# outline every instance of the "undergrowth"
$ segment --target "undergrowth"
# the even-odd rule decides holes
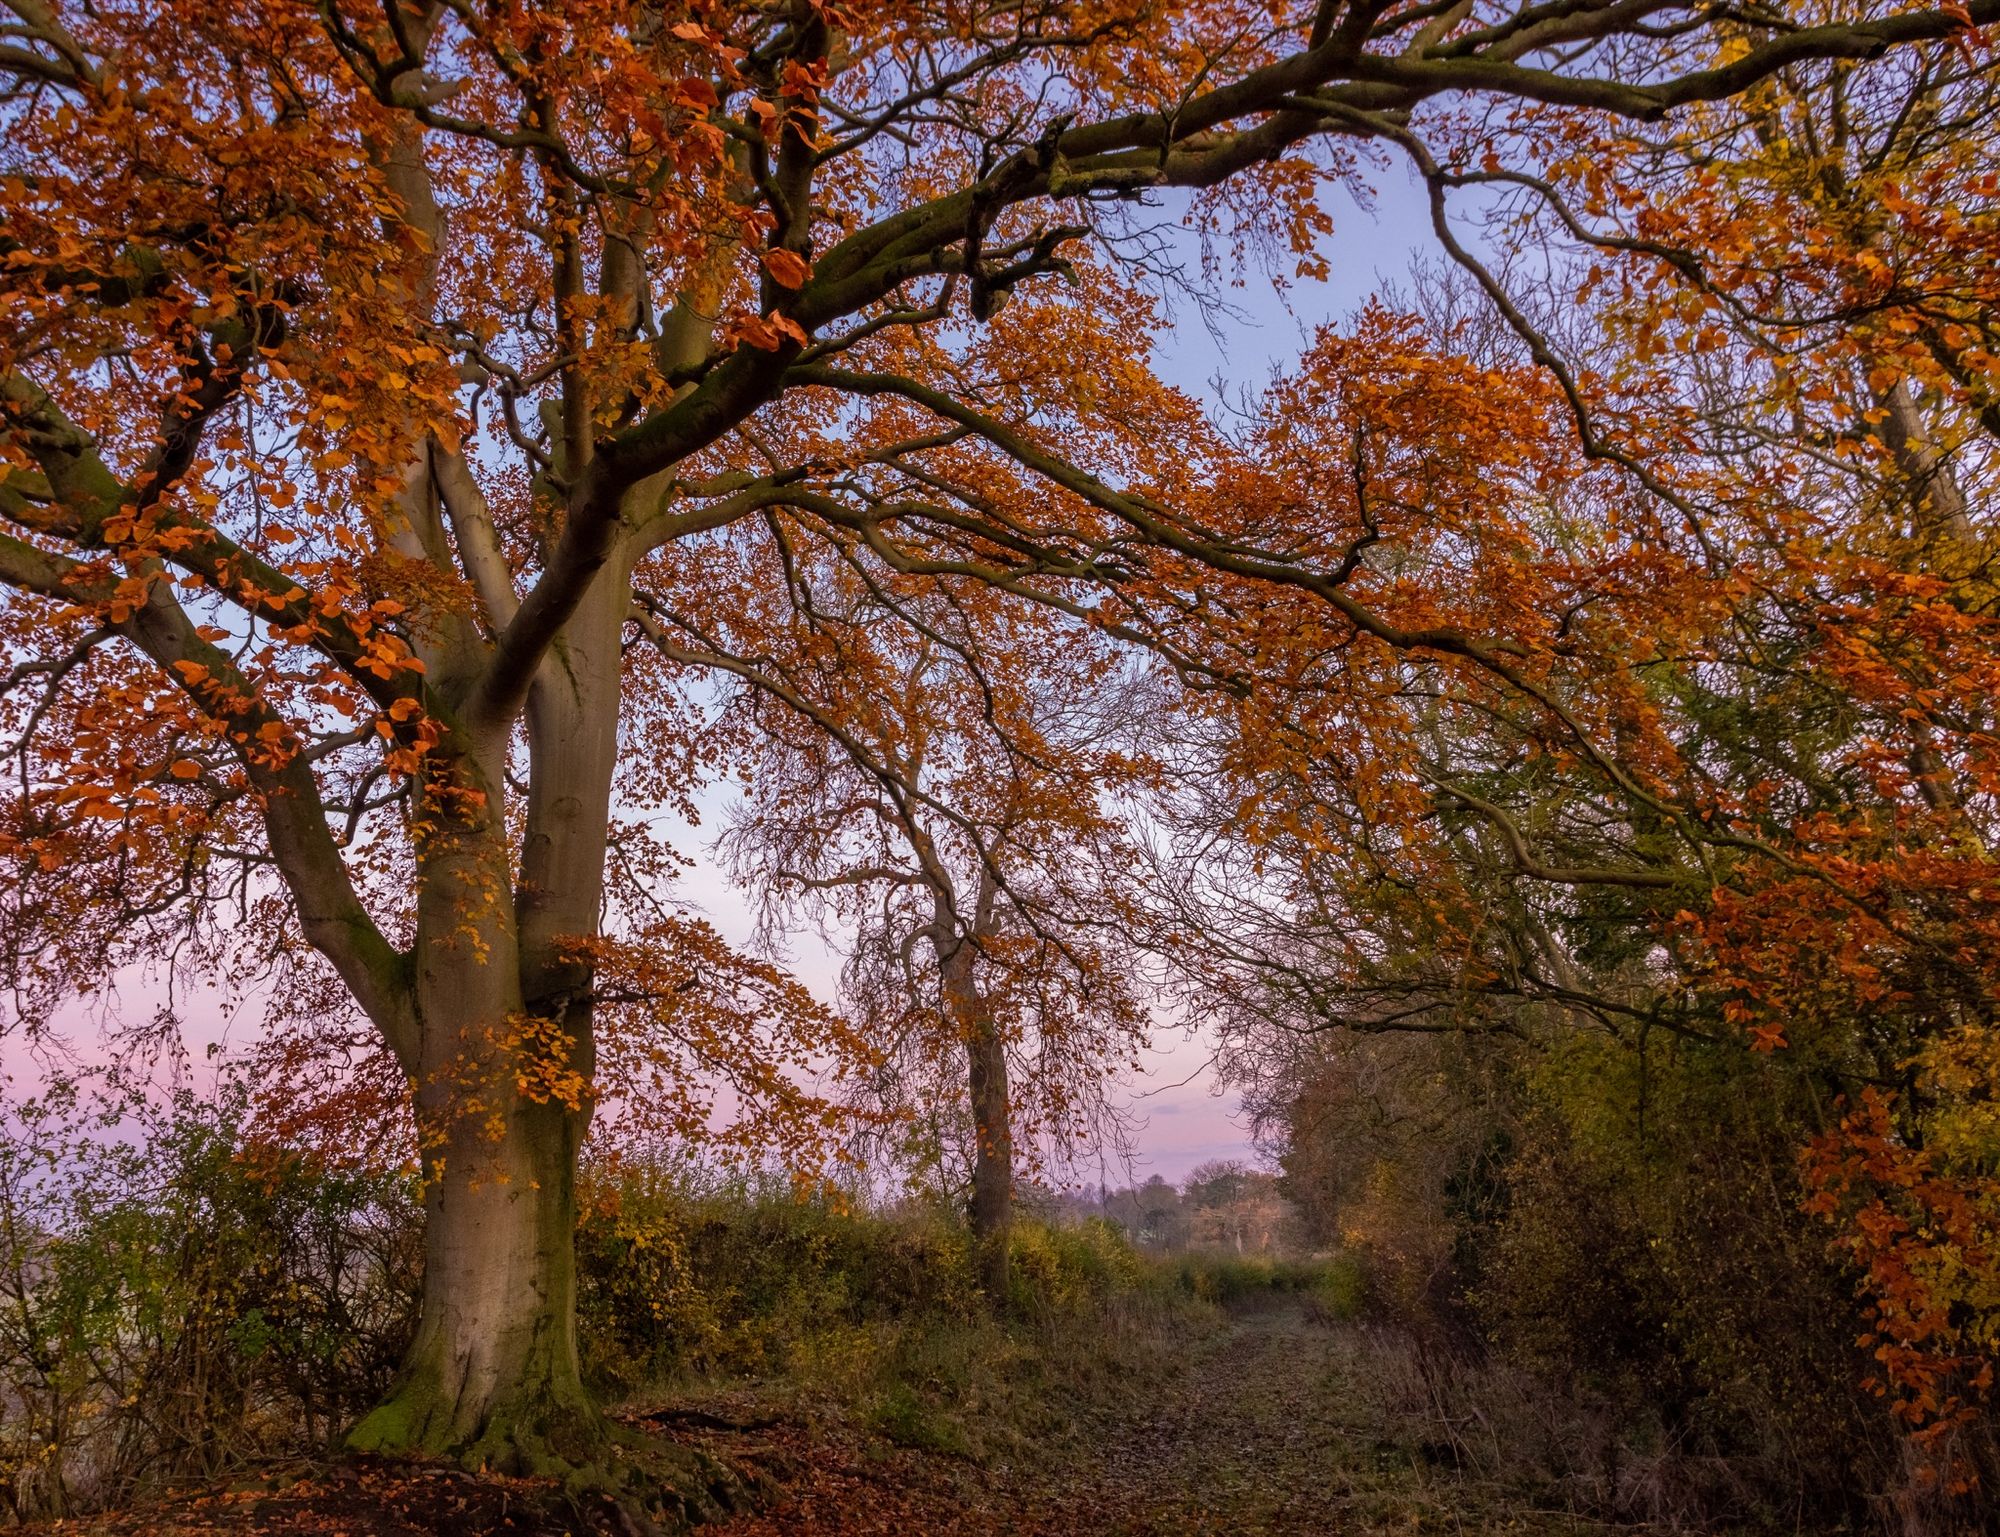
[[[1173,1375],[1193,1342],[1218,1325],[1222,1309],[1253,1306],[1262,1298],[1298,1298],[1327,1319],[1351,1317],[1360,1305],[1359,1274],[1344,1265],[1215,1256],[1154,1257],[1140,1252],[1110,1222],[1017,1223],[1012,1235],[1009,1294],[996,1305],[979,1288],[971,1236],[945,1212],[921,1207],[879,1212],[738,1183],[695,1194],[664,1174],[623,1171],[618,1179],[592,1185],[579,1235],[585,1368],[601,1391],[614,1398],[744,1401],[804,1418],[833,1416],[859,1423],[897,1445],[979,1462],[1059,1455],[1107,1415]]]
[[[274,1459],[324,1457],[389,1386],[415,1323],[421,1262],[421,1207],[408,1177],[337,1170],[304,1154],[261,1147],[245,1135],[242,1099],[183,1097],[135,1122],[110,1123],[72,1100],[19,1107],[0,1147],[0,1521],[74,1515],[228,1481]],[[1176,1352],[1215,1320],[1218,1307],[1285,1292],[1339,1298],[1337,1272],[1243,1260],[1159,1262],[1139,1254],[1109,1222],[1016,1227],[1008,1295],[982,1295],[968,1233],[942,1209],[875,1211],[758,1182],[698,1182],[677,1169],[629,1165],[586,1173],[578,1225],[579,1341],[589,1382],[613,1406],[747,1390],[801,1415],[836,1414],[903,1445],[979,1460],[1061,1445],[1121,1394],[1172,1369]]]

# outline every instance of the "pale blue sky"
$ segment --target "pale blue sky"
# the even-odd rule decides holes
[[[1156,366],[1164,379],[1217,405],[1217,382],[1231,402],[1263,385],[1274,370],[1292,364],[1320,325],[1347,317],[1387,283],[1406,283],[1414,256],[1432,247],[1427,204],[1400,160],[1368,178],[1373,190],[1368,209],[1338,195],[1330,208],[1336,228],[1326,247],[1332,261],[1326,281],[1294,281],[1284,291],[1252,274],[1229,298],[1239,316],[1211,329],[1187,306],[1155,344]],[[1137,1124],[1138,1180],[1156,1172],[1177,1183],[1196,1165],[1215,1158],[1254,1158],[1236,1095],[1220,1090],[1208,1065],[1213,1043],[1201,1034],[1184,1037],[1162,1036],[1139,1081],[1125,1087]]]

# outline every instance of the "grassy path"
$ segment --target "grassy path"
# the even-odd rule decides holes
[[[1415,1466],[1384,1437],[1378,1414],[1359,1391],[1352,1330],[1315,1326],[1296,1305],[1279,1304],[1235,1315],[1150,1392],[1134,1394],[1127,1411],[1093,1424],[1046,1455],[998,1465],[890,1447],[864,1436],[783,1428],[708,1438],[718,1454],[767,1462],[790,1492],[781,1505],[713,1528],[718,1537],[814,1537],[818,1534],[944,1534],[948,1537],[1166,1537],[1206,1533],[1221,1537],[1370,1537],[1385,1534],[1585,1533],[1597,1529],[1545,1512],[1512,1512],[1448,1474]]]
[[[1190,1363],[1184,1382],[1106,1444],[1102,1456],[1078,1469],[1079,1479],[1063,1500],[1068,1516],[1101,1515],[1109,1533],[1202,1532],[1287,1536],[1339,1530],[1353,1492],[1344,1471],[1356,1463],[1358,1433],[1336,1410],[1341,1363],[1334,1334],[1306,1324],[1297,1308],[1284,1305],[1241,1314]]]
[[[1609,1530],[1519,1505],[1410,1456],[1397,1426],[1374,1395],[1360,1326],[1314,1324],[1295,1301],[1278,1301],[1230,1316],[1122,1369],[1130,1375],[1107,1381],[1102,1374],[1115,1349],[985,1358],[1021,1375],[1010,1414],[981,1403],[961,1403],[973,1425],[991,1429],[977,1457],[934,1434],[927,1450],[895,1443],[901,1421],[786,1402],[754,1387],[716,1389],[671,1402],[650,1418],[683,1449],[692,1443],[777,1493],[761,1510],[700,1529],[706,1537],[1404,1537],[1592,1536]],[[302,1477],[265,1488],[191,1496],[156,1507],[41,1527],[46,1537],[601,1537],[613,1527],[555,1516],[541,1487],[433,1466],[330,1465],[302,1467]],[[1069,1403],[1038,1420],[1028,1409]]]

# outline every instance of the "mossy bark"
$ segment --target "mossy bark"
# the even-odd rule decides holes
[[[425,1299],[418,1330],[401,1376],[389,1396],[351,1431],[348,1445],[359,1452],[447,1457],[470,1467],[568,1479],[606,1460],[610,1426],[582,1386],[575,1335],[574,1158],[582,1118],[559,1104],[516,1104],[497,1139],[490,1124],[467,1116],[432,1160],[427,1203]]]
[[[575,1168],[590,1112],[589,1019],[530,1005],[525,998],[504,820],[491,793],[455,819],[449,801],[435,808],[420,865],[414,981],[420,1038],[412,1073],[426,1206],[423,1309],[403,1370],[387,1398],[349,1433],[349,1447],[360,1452],[448,1457],[468,1467],[577,1480],[608,1460],[609,1427],[582,1384],[575,1335]],[[484,783],[500,778],[496,749]]]

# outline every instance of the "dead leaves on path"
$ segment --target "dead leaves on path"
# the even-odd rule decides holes
[[[440,1465],[361,1463],[291,1469],[263,1480],[261,1487],[205,1493],[170,1503],[25,1528],[30,1537],[292,1537],[591,1537],[551,1512],[551,1485],[541,1481],[472,1474]]]

